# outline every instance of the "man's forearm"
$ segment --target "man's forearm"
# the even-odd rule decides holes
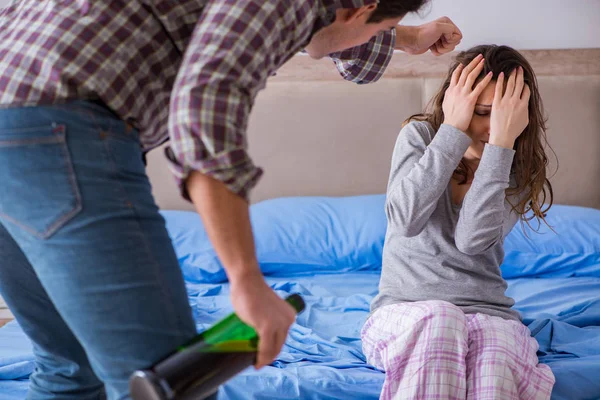
[[[430,51],[437,56],[453,51],[460,42],[462,38],[462,33],[454,23],[447,17],[442,17],[433,21],[417,26],[406,26],[400,25],[396,26],[396,42],[395,49],[400,50],[413,55],[423,54]]]
[[[244,199],[233,193],[222,183],[199,172],[192,172],[187,181],[187,189],[196,209],[201,217],[210,240],[219,258],[225,267],[229,280],[233,283],[239,282],[247,277],[262,275],[256,259],[255,247],[250,220],[248,203]]]
[[[413,49],[416,45],[416,31],[417,27],[413,26],[407,26],[399,25],[395,27],[396,31],[396,35],[395,50],[407,51],[409,49]]]

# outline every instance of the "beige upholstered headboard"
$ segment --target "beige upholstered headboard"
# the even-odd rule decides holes
[[[420,112],[437,89],[448,68],[452,55],[436,58],[430,55],[416,57],[396,54],[383,80],[373,85],[355,85],[342,80],[329,60],[315,61],[301,55],[297,56],[280,71],[259,96],[249,124],[249,147],[256,164],[264,168],[265,175],[252,194],[252,202],[274,197],[308,195],[338,196],[381,193],[385,192],[392,150],[403,120],[412,114]],[[600,208],[600,49],[583,50],[524,51],[537,73],[549,125],[548,139],[558,158],[560,167],[552,179],[556,203]],[[191,209],[191,205],[180,199],[160,148],[148,154],[148,170],[158,204],[164,209]],[[552,161],[551,172],[557,165]]]

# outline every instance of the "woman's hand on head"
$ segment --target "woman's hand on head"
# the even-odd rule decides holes
[[[484,67],[484,60],[482,55],[479,55],[466,66],[460,64],[455,70],[452,75],[450,85],[446,91],[442,106],[444,117],[444,123],[451,125],[464,132],[466,131],[470,124],[478,97],[487,86],[493,77],[491,72],[474,87],[473,86]]]
[[[529,113],[528,108],[531,92],[529,86],[524,83],[524,73],[521,66],[513,71],[508,79],[504,93],[503,94],[504,82],[504,73],[499,74],[497,81],[491,114],[490,125],[490,136],[489,143],[495,145],[511,149],[513,149],[516,140],[526,128],[529,122]]]

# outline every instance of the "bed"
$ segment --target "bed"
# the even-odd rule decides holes
[[[291,330],[286,346],[274,364],[260,371],[248,370],[222,387],[220,393],[222,399],[377,399],[384,379],[384,373],[367,364],[361,350],[360,330],[368,314],[370,301],[377,292],[382,248],[386,225],[383,194],[353,197],[295,197],[264,201],[253,206],[251,212],[261,267],[273,289],[281,295],[299,293],[306,299],[307,307]],[[503,266],[503,274],[509,281],[508,294],[516,299],[516,306],[540,345],[539,360],[550,365],[556,377],[553,400],[600,399],[600,313],[600,211],[581,207],[557,206],[548,213],[548,220],[559,235],[544,227],[539,234],[517,225],[506,240],[507,257]],[[200,331],[231,312],[224,271],[209,243],[198,216],[190,211],[163,211],[186,280],[189,298]],[[25,397],[28,375],[34,368],[30,344],[14,321],[0,330],[0,399],[21,399]]]
[[[418,58],[420,62],[428,63],[427,76],[403,75],[398,66],[391,65],[392,76],[375,85],[358,88],[305,69],[306,58],[296,59],[260,96],[250,124],[250,147],[256,162],[267,170],[263,181],[254,194],[251,212],[259,260],[269,283],[279,294],[302,293],[308,308],[299,316],[276,363],[257,372],[250,368],[220,388],[221,399],[377,399],[384,380],[384,373],[365,363],[358,334],[368,314],[369,303],[377,291],[386,223],[383,205],[391,149],[403,118],[420,110],[439,83],[440,70],[430,63],[447,64],[449,59]],[[552,178],[557,204],[547,216],[555,232],[543,227],[541,234],[516,226],[506,240],[506,258],[502,270],[509,283],[508,292],[540,346],[539,359],[553,369],[557,381],[553,393],[553,400],[600,399],[600,196],[600,116],[597,112],[600,99],[600,68],[591,61],[588,69],[570,69],[564,57],[599,59],[600,51],[564,54],[526,53],[529,58],[545,66],[553,56],[556,68],[546,68],[539,78],[550,121],[549,141],[559,156],[561,168]],[[186,280],[190,302],[200,331],[231,312],[224,272],[211,247],[199,219],[175,193],[160,150],[150,153],[148,170]],[[24,399],[33,365],[31,346],[15,321],[0,329],[0,399]],[[307,73],[317,77],[315,81],[296,79]],[[399,56],[398,64],[409,61]]]

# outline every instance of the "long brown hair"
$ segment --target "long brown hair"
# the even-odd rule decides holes
[[[514,159],[511,172],[515,183],[507,190],[507,196],[515,196],[519,201],[515,204],[511,204],[512,208],[519,216],[521,220],[528,223],[533,219],[546,223],[545,214],[553,203],[553,192],[552,187],[546,175],[548,160],[545,150],[545,146],[549,147],[546,138],[546,120],[535,74],[529,62],[517,51],[507,46],[481,45],[459,53],[451,66],[447,76],[436,96],[432,99],[424,113],[411,116],[405,123],[415,120],[429,122],[436,133],[444,119],[442,105],[446,91],[450,84],[452,74],[459,64],[468,65],[478,54],[483,54],[485,61],[485,65],[477,81],[484,78],[491,70],[496,78],[502,71],[507,78],[513,70],[521,66],[524,72],[524,80],[531,90],[531,95],[529,103],[529,124],[516,141],[515,146],[516,153]],[[460,184],[467,183],[469,174],[473,172],[463,158],[455,171],[455,176],[460,178]],[[533,211],[531,216],[526,215],[529,211]]]

